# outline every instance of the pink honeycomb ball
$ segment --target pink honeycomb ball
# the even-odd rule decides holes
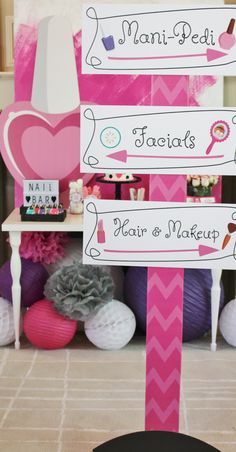
[[[64,317],[56,311],[54,309],[53,304],[50,300],[43,299],[32,305],[25,314],[23,324],[24,332],[31,344],[38,348],[50,350],[62,348],[69,344],[76,332],[77,326],[77,322],[73,320]]]

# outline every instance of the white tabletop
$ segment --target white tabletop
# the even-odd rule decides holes
[[[15,231],[35,231],[50,232],[48,231],[57,232],[79,232],[83,231],[83,215],[76,215],[68,214],[64,222],[27,222],[21,221],[20,213],[18,207],[12,211],[12,212],[8,217],[2,224],[2,231],[8,231],[6,232]]]

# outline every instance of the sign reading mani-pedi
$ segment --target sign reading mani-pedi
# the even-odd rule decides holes
[[[122,74],[126,73],[145,74],[201,74],[236,75],[236,45],[235,32],[236,6],[226,6],[214,7],[201,5],[190,8],[182,6],[175,7],[171,5],[113,5],[98,4],[90,6],[85,5],[83,12],[83,46],[82,67],[83,73],[93,73]]]
[[[150,174],[187,174],[191,173],[206,174],[235,175],[236,171],[235,145],[236,141],[236,110],[231,109],[173,108],[171,110],[167,108],[138,106],[134,107],[124,106],[82,106],[82,132],[81,147],[82,153],[81,168],[83,172],[127,172],[127,171]]]
[[[167,267],[236,269],[236,206],[223,204],[197,205],[181,203],[141,202],[114,201],[88,200],[85,205],[84,230],[84,263],[88,264]]]

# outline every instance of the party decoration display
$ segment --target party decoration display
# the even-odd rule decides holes
[[[75,335],[77,327],[77,322],[64,317],[54,310],[53,303],[45,299],[43,299],[38,301],[28,309],[25,315],[23,321],[24,332],[29,341],[36,347],[49,350],[62,348],[69,344]]]
[[[97,347],[106,350],[115,350],[125,347],[132,338],[134,334],[136,326],[135,316],[129,307],[117,300],[112,300],[111,302],[103,306],[93,315],[85,321],[85,332],[88,339]]]
[[[98,200],[87,200],[85,205],[84,228],[84,250],[83,261],[87,264],[132,265],[137,266],[150,265],[154,267],[215,268],[236,269],[235,252],[235,239],[228,241],[226,247],[225,242],[229,225],[234,225],[231,220],[236,221],[236,214],[235,205],[217,204],[206,205],[185,203],[175,203],[118,201],[115,205],[112,201]]]
[[[80,102],[75,58],[71,25],[68,19],[62,16],[52,16],[43,18],[39,25],[38,38],[31,102],[18,102],[7,107],[1,115],[0,120],[0,146],[3,158],[10,172],[21,186],[24,179],[55,179],[60,181],[60,191],[67,190],[69,180],[80,178],[80,164],[79,160],[80,154],[80,119],[79,106]],[[91,178],[83,176],[85,183]]]
[[[184,277],[184,294],[183,317],[183,340],[188,341],[199,338],[211,329],[211,296],[212,278],[210,270],[194,269],[186,269]],[[124,297],[125,301],[132,310],[136,316],[137,324],[142,331],[146,333],[147,289],[147,269],[143,267],[130,267],[127,272],[125,279],[124,290]],[[223,286],[221,286],[221,296],[220,305],[222,309],[224,301],[224,295]]]
[[[76,180],[78,181],[71,181],[69,184],[69,201],[70,199],[69,212],[72,214],[79,214],[83,213],[83,180],[81,179]]]
[[[235,58],[236,54],[235,39],[233,34],[234,22],[230,20],[236,13],[236,7],[203,7],[179,8],[154,5],[110,5],[101,4],[92,6],[84,5],[83,18],[84,29],[83,34],[83,56],[82,65],[83,73],[93,73],[121,74],[125,72],[136,74],[145,73],[158,75],[167,74],[209,74],[233,75],[235,71]],[[225,34],[226,25],[228,27]]]
[[[9,301],[1,297],[0,298],[0,346],[5,346],[12,343],[15,339],[14,326],[13,307]]]
[[[46,283],[44,293],[46,297],[54,302],[54,306],[57,311],[71,319],[80,320],[85,320],[103,304],[109,302],[113,297],[114,286],[112,278],[106,270],[101,267],[87,266],[78,262],[69,266],[63,267],[51,276]]]
[[[60,259],[64,256],[64,247],[68,240],[66,233],[58,232],[23,232],[21,238],[20,255],[26,259],[30,259],[34,262],[40,262],[46,264],[56,263],[55,262]]]
[[[24,308],[30,306],[41,298],[43,298],[44,286],[48,278],[48,274],[45,268],[39,262],[35,263],[30,260],[22,258],[21,261],[22,268],[20,281],[21,287],[21,304]],[[8,261],[0,268],[0,294],[6,299],[12,302],[12,279],[10,267],[10,261]]]
[[[115,175],[107,173],[105,177],[115,180],[115,176],[122,180],[129,178],[132,180],[132,175],[125,173],[128,171],[150,174],[188,174],[194,172],[204,175],[213,171],[217,174],[235,174],[236,110],[228,109],[194,109],[187,107],[182,107],[171,109],[157,107],[95,106],[82,106],[82,138],[81,142],[82,156],[81,170],[89,172],[101,172],[109,169],[123,172]],[[106,135],[110,129],[109,124],[113,124],[114,135],[119,133],[119,140]],[[113,144],[108,146],[109,139]]]
[[[39,205],[46,204],[44,205],[53,204],[59,204],[59,182],[55,180],[26,180],[26,178],[23,182],[23,206]]]
[[[229,344],[234,347],[236,347],[236,327],[235,329],[236,321],[236,299],[234,299],[225,305],[225,306],[221,314],[219,322],[219,327],[222,335],[228,344]]]

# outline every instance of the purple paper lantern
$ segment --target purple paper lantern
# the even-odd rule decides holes
[[[210,270],[194,269],[186,269],[184,279],[184,295],[183,318],[183,341],[188,341],[199,338],[211,329],[211,294],[212,278]],[[127,272],[125,280],[125,286],[124,290],[125,296],[125,301],[132,310],[136,316],[137,324],[142,331],[146,333],[146,315],[147,293],[147,269],[143,267],[130,267]],[[223,287],[222,285],[220,305],[223,308],[224,298]]]
[[[21,262],[22,268],[20,281],[21,285],[21,305],[24,307],[28,307],[37,301],[43,298],[44,286],[48,278],[48,273],[44,267],[41,263],[35,263],[30,260],[25,259],[21,257]],[[11,302],[12,302],[12,294],[11,290],[12,284],[12,278],[10,268],[10,261],[8,261],[0,268],[0,295],[4,298]]]

